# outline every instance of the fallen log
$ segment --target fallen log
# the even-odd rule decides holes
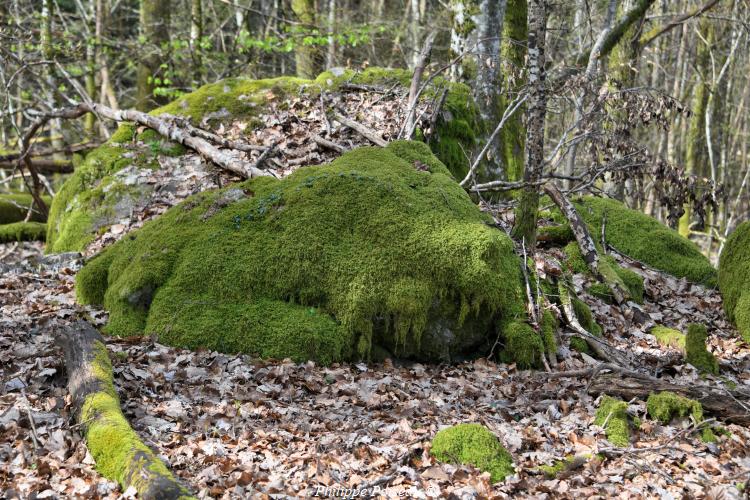
[[[58,332],[56,341],[63,348],[68,379],[68,389],[89,449],[96,463],[97,470],[107,478],[118,482],[124,490],[134,487],[141,499],[166,499],[190,498],[190,492],[174,476],[167,467],[140,438],[128,423],[122,412],[113,380],[112,366],[101,334],[86,321],[78,321]]]
[[[750,425],[750,392],[695,384],[687,386],[673,383],[647,375],[626,370],[616,369],[612,372],[599,372],[595,374],[588,387],[588,392],[592,394],[604,394],[618,396],[625,400],[629,400],[634,398],[645,399],[653,392],[670,391],[700,402],[707,412],[723,420],[741,425]]]
[[[42,175],[60,173],[72,173],[74,169],[72,161],[66,160],[45,159],[34,157],[29,159],[29,160],[37,172]],[[17,168],[18,164],[17,160],[0,160],[0,169],[9,170]]]

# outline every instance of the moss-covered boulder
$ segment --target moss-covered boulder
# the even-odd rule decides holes
[[[686,347],[686,336],[681,331],[660,325],[656,325],[651,329],[650,333],[656,338],[658,343],[663,346],[675,348],[684,351]]]
[[[158,158],[162,156],[178,156],[186,152],[184,148],[159,138],[153,131],[137,129],[129,124],[123,124],[107,143],[91,152],[60,189],[51,208],[47,252],[82,251],[102,231],[131,213],[134,207],[148,202],[156,186],[129,181],[136,173],[159,167]],[[285,77],[261,80],[232,78],[202,87],[151,113],[168,114],[189,118],[194,124],[209,127],[226,124],[229,129],[233,121],[241,120],[245,135],[251,135],[255,129],[274,126],[263,123],[263,114],[296,113],[308,124],[321,119],[320,109],[296,109],[302,97],[319,108],[321,91],[330,94],[344,89],[345,84],[368,85],[381,85],[403,91],[409,87],[411,71],[370,68],[361,72],[345,71],[325,72],[314,80]],[[474,133],[478,126],[478,112],[467,86],[438,78],[423,93],[422,100],[430,103],[443,88],[447,90],[445,103],[430,136],[430,145],[455,177],[462,178],[469,167],[464,151],[472,151],[476,144]],[[422,131],[417,129],[417,137],[422,137]]]
[[[574,204],[593,235],[601,235],[603,222],[606,242],[619,252],[678,278],[685,278],[692,282],[712,287],[717,285],[717,271],[694,243],[652,218],[638,211],[627,208],[618,201],[591,196],[574,199]],[[565,230],[557,226],[549,226],[546,232],[554,235],[556,241],[563,241]],[[560,223],[565,222],[559,211],[553,211],[553,217]],[[570,231],[570,241],[574,237]]]
[[[496,482],[501,481],[513,473],[512,458],[502,445],[497,437],[487,428],[479,424],[461,424],[441,430],[435,435],[430,452],[436,459],[442,462],[466,465],[471,465],[483,471],[490,473],[491,481]]]
[[[736,230],[729,236],[720,257],[719,266],[719,285],[724,303],[724,308],[729,319],[736,324],[740,333],[746,342],[750,342],[750,220],[738,226]]]
[[[525,316],[519,264],[509,237],[495,229],[424,143],[397,141],[384,148],[364,147],[347,153],[328,165],[302,168],[284,179],[258,178],[221,190],[195,195],[115,244],[87,263],[77,276],[77,298],[84,303],[103,304],[110,314],[106,331],[115,335],[156,334],[163,343],[192,348],[203,347],[228,352],[244,352],[273,358],[312,359],[322,363],[367,356],[373,344],[417,359],[438,360],[487,353],[505,324]]]
[[[20,222],[25,219],[29,209],[33,203],[33,199],[30,194],[18,193],[16,194],[0,194],[0,225]],[[34,209],[31,214],[30,221],[35,222],[45,222],[46,218],[38,210]],[[51,198],[44,196],[43,200],[48,206],[51,202]]]

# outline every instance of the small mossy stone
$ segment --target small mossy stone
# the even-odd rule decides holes
[[[596,425],[603,426],[608,440],[614,445],[620,447],[628,446],[630,438],[630,425],[628,420],[627,407],[627,403],[619,399],[605,395],[602,399],[596,413],[594,423]]]
[[[738,226],[728,238],[722,251],[719,262],[719,287],[722,295],[724,308],[728,318],[736,324],[740,334],[745,341],[750,343],[750,221],[746,221]]]
[[[367,358],[374,341],[395,353],[412,352],[414,358],[432,362],[432,355],[419,349],[423,335],[434,319],[433,311],[445,311],[461,338],[496,339],[496,325],[525,315],[519,265],[510,237],[487,224],[488,220],[422,143],[396,142],[385,148],[364,147],[348,152],[330,164],[300,169],[282,180],[258,178],[221,190],[194,195],[123,239],[84,266],[77,279],[77,297],[83,303],[102,303],[110,314],[106,332],[117,335],[156,334],[161,342],[182,347],[211,349],[302,361],[311,359],[325,364],[355,358]],[[477,343],[459,343],[451,344],[477,356]],[[414,158],[434,167],[434,172],[414,169]],[[432,309],[435,303],[452,304],[449,308]],[[228,196],[228,191],[239,192],[241,196]]]
[[[16,222],[0,225],[0,243],[28,241],[44,241],[46,234],[46,224],[41,222]]]
[[[577,336],[571,337],[569,342],[570,348],[578,352],[588,354],[586,355],[592,356],[593,354],[585,339]]]
[[[575,237],[572,230],[568,224],[555,224],[553,225],[542,226],[538,228],[537,241],[547,245],[555,245],[564,246],[573,241]]]
[[[438,461],[454,464],[470,465],[489,473],[492,482],[502,481],[508,476],[514,473],[511,456],[502,445],[497,437],[487,428],[479,424],[461,424],[438,431],[433,440],[430,452]]]
[[[719,371],[718,360],[706,349],[707,331],[704,325],[694,323],[688,326],[688,332],[686,336],[686,361],[700,371],[717,375]]]
[[[658,325],[651,329],[650,333],[655,336],[659,344],[664,346],[676,348],[684,351],[686,346],[686,336],[678,330]]]

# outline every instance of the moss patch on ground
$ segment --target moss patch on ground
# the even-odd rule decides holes
[[[183,147],[157,137],[154,131],[146,130],[138,133],[132,124],[122,124],[107,143],[91,152],[63,185],[50,210],[50,222],[47,236],[48,252],[81,251],[93,240],[98,230],[115,222],[112,213],[117,204],[140,197],[133,186],[124,186],[114,174],[131,165],[150,168],[156,165],[157,155],[178,156],[186,151]],[[291,77],[257,80],[242,78],[232,78],[202,87],[150,113],[156,115],[167,113],[192,119],[196,124],[206,119],[209,125],[240,118],[251,122],[268,111],[272,103],[302,94],[315,98],[321,91],[334,92],[344,83],[372,85],[395,85],[409,86],[411,75],[408,71],[377,68],[369,68],[362,72],[345,71],[335,77],[331,72],[322,73],[315,81]],[[472,99],[470,89],[463,84],[453,83],[438,77],[422,96],[424,100],[434,99],[438,88],[448,90],[442,113],[430,142],[436,153],[455,177],[462,178],[469,168],[464,151],[471,153],[476,145],[474,133],[478,126],[478,111]]]
[[[27,241],[44,241],[46,233],[46,224],[41,222],[16,222],[14,223],[4,224],[0,225],[0,243]]]
[[[719,371],[718,360],[706,349],[707,330],[705,326],[700,324],[690,324],[688,327],[688,332],[686,336],[686,361],[702,372],[718,375]]]
[[[664,346],[676,348],[684,351],[686,346],[686,336],[678,330],[658,325],[651,329],[650,333],[655,336],[659,344]]]
[[[741,335],[746,342],[750,343],[750,221],[746,221],[738,226],[734,232],[728,238],[720,257],[719,266],[719,286],[723,298],[724,308],[729,319],[735,323]]]
[[[511,456],[502,445],[497,437],[487,428],[479,424],[460,424],[440,431],[435,435],[430,452],[436,459],[442,462],[466,465],[471,465],[490,474],[492,482],[502,481],[508,476],[514,473]]]
[[[602,399],[596,413],[594,423],[596,425],[604,427],[607,438],[613,445],[620,447],[628,446],[630,437],[630,429],[629,418],[627,412],[627,403],[617,398],[613,398],[605,395]]]
[[[664,391],[659,393],[651,393],[647,400],[647,409],[649,416],[665,425],[675,418],[682,418],[690,416],[693,420],[695,425],[699,425],[704,420],[703,409],[700,402],[684,397],[669,391]],[[706,442],[715,442],[716,438],[710,427],[706,427],[701,434],[701,438]]]
[[[217,191],[195,195],[104,251],[85,265],[77,276],[76,296],[83,303],[103,304],[111,314],[105,331],[116,335],[155,334],[166,344],[190,348],[202,347],[227,352],[242,352],[273,358],[311,359],[322,363],[367,356],[375,338],[390,340],[388,347],[398,355],[409,346],[419,346],[425,334],[476,353],[476,346],[461,344],[462,337],[474,334],[481,340],[495,340],[498,327],[525,316],[519,264],[509,237],[495,229],[424,143],[399,141],[384,148],[365,147],[349,152],[328,165],[303,168],[284,179],[258,178]],[[431,310],[444,310],[439,304],[450,305],[449,327],[430,331]],[[489,318],[484,329],[466,333],[459,328],[473,318]],[[429,167],[429,172],[414,167],[416,158]]]
[[[28,212],[29,207],[33,204],[33,199],[30,194],[20,193],[15,194],[0,194],[0,224],[7,224],[24,221]],[[31,214],[30,221],[35,222],[45,222],[46,219],[38,210],[34,209]],[[45,196],[41,198],[48,206],[52,202],[51,198]]]

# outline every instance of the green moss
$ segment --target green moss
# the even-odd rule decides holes
[[[430,452],[436,459],[442,462],[466,465],[471,465],[485,472],[489,472],[492,482],[502,481],[508,476],[514,473],[512,458],[502,445],[496,436],[487,428],[479,424],[460,424],[440,431],[435,435]]]
[[[684,277],[693,282],[715,287],[717,280],[717,272],[695,244],[652,218],[640,212],[629,209],[615,200],[592,197],[584,197],[573,201],[581,216],[587,223],[592,234],[601,234],[601,225],[606,216],[605,234],[607,243],[620,252],[655,268],[677,277]]]
[[[24,221],[28,212],[29,208],[33,203],[33,197],[29,194],[17,193],[19,194],[0,194],[0,225]],[[45,222],[46,218],[35,208],[32,212],[30,219],[33,222]],[[49,206],[51,198],[44,196],[43,201]]]
[[[659,344],[669,347],[685,350],[685,335],[678,330],[658,325],[651,329],[650,333],[655,336]]]
[[[624,268],[610,255],[602,255],[599,264],[599,270],[608,282],[617,284],[628,293],[629,299],[642,305],[644,297],[644,281],[642,276],[635,272]],[[573,272],[591,276],[589,268],[585,262],[579,247],[576,241],[572,241],[564,247],[568,265]],[[608,285],[599,283],[592,286],[593,291],[592,295],[601,298],[606,302],[611,303],[614,298]]]
[[[133,164],[145,167],[157,166],[156,155],[162,154],[176,156],[186,152],[183,147],[157,137],[155,132],[147,130],[137,134],[133,124],[122,124],[107,144],[91,152],[64,184],[51,207],[47,238],[48,252],[81,251],[93,240],[98,229],[114,223],[106,214],[125,196],[115,191],[104,192],[97,187],[119,170]],[[322,90],[334,90],[343,83],[389,86],[395,84],[408,87],[412,78],[410,71],[376,68],[370,68],[361,72],[345,71],[337,78],[330,72],[323,73],[315,80],[285,77],[261,80],[242,78],[232,78],[202,87],[151,113],[156,115],[166,113],[189,118],[196,124],[207,117],[210,124],[239,118],[251,125],[258,122],[258,117],[269,110],[272,105],[280,106],[286,98],[293,98],[303,93],[314,100]],[[456,178],[463,177],[469,167],[466,154],[471,155],[476,143],[474,135],[478,127],[478,111],[472,99],[471,90],[466,86],[438,77],[422,95],[423,100],[433,100],[441,89],[448,89],[443,111],[430,141],[437,156]]]
[[[557,352],[557,346],[555,334],[559,326],[557,319],[552,311],[548,310],[543,311],[540,323],[541,334],[545,350],[549,354],[554,356]]]
[[[544,356],[545,348],[544,342],[542,336],[526,323],[515,321],[507,324],[503,330],[503,335],[505,342],[505,348],[501,354],[501,359],[506,362],[515,362],[520,369],[537,368],[543,366],[542,357]]]
[[[584,338],[574,336],[570,338],[570,343],[569,341],[570,348],[578,352],[584,353],[592,357],[593,353]]]
[[[541,465],[538,469],[549,479],[555,479],[560,473],[580,467],[588,461],[592,456],[585,454],[576,456],[570,455],[561,460],[555,460],[552,465]]]
[[[724,308],[729,319],[734,322],[745,341],[750,343],[750,221],[746,221],[738,226],[734,232],[728,238],[720,257],[719,266],[719,285],[723,300]]]
[[[607,439],[614,445],[620,447],[628,446],[630,437],[630,431],[627,410],[627,403],[619,399],[604,395],[596,413],[594,425],[604,426]]]
[[[44,241],[46,233],[46,224],[41,222],[17,222],[13,223],[0,225],[0,243],[19,241]]]
[[[609,286],[603,283],[594,283],[587,289],[588,293],[592,296],[600,299],[606,303],[611,304],[614,302],[614,297]]]
[[[596,336],[601,336],[602,332],[601,326],[596,323],[593,317],[593,314],[588,305],[576,297],[571,297],[572,306],[577,319],[583,328]]]
[[[569,225],[565,224],[556,224],[554,225],[549,225],[538,227],[537,241],[547,244],[564,246],[576,239]]]
[[[706,348],[707,331],[705,326],[700,324],[689,324],[686,339],[686,361],[702,372],[714,374],[719,374],[719,369],[718,362],[714,356]]]
[[[368,354],[374,334],[390,337],[394,346],[418,345],[435,303],[451,304],[454,324],[460,325],[472,317],[488,318],[486,329],[476,332],[482,339],[495,337],[492,325],[524,315],[519,264],[509,237],[486,224],[487,219],[422,143],[394,142],[386,148],[361,148],[347,153],[330,164],[301,169],[281,181],[262,177],[218,191],[199,194],[178,205],[111,247],[85,266],[77,278],[77,297],[84,303],[103,303],[110,313],[107,331],[118,336],[153,332],[163,343],[191,348],[203,347],[228,352],[244,352],[269,357],[290,357],[296,361],[312,359],[325,363]],[[413,159],[419,158],[435,172],[416,170]]]
[[[649,416],[665,425],[670,423],[673,418],[682,418],[690,416],[693,420],[695,425],[699,425],[704,420],[703,409],[700,402],[684,397],[669,391],[665,391],[658,393],[651,393],[647,400],[647,409]],[[702,430],[701,437],[704,442],[715,442],[716,438],[711,428],[707,427]]]

